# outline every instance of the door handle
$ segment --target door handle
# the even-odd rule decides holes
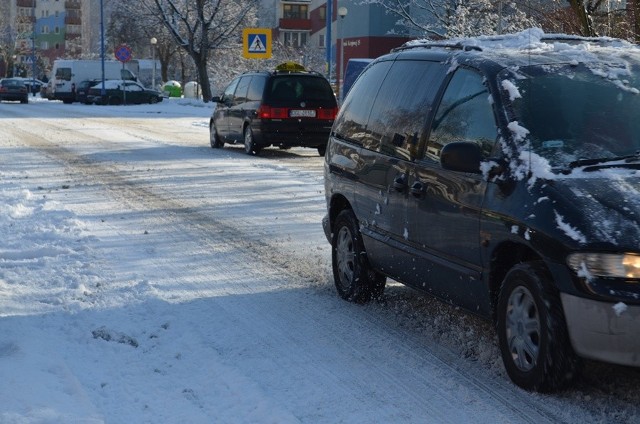
[[[425,187],[423,183],[419,181],[415,181],[412,185],[410,189],[410,193],[415,197],[421,197],[424,195],[425,191]]]
[[[407,186],[406,176],[404,174],[400,174],[395,177],[393,183],[393,187],[396,191],[401,192],[403,192]]]

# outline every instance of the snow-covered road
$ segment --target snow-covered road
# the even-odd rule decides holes
[[[335,294],[330,269],[330,249],[319,224],[325,211],[321,159],[313,149],[264,150],[260,157],[248,157],[239,146],[213,150],[208,145],[208,106],[170,100],[157,105],[125,107],[70,105],[33,99],[29,105],[0,103],[0,357],[0,423],[608,423],[640,422],[640,374],[639,370],[587,362],[584,377],[571,390],[553,395],[528,394],[511,384],[502,367],[490,324],[400,285],[389,283],[384,301],[363,306],[346,303]]]

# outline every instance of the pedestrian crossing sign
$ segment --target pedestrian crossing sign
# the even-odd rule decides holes
[[[261,58],[266,59],[271,57],[271,35],[272,33],[270,28],[245,28],[243,31],[243,56],[246,58]]]

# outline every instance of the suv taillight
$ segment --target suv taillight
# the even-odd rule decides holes
[[[333,108],[325,109],[321,108],[317,110],[317,115],[319,119],[327,119],[334,120],[337,114],[338,109],[337,108]]]
[[[288,118],[288,108],[275,108],[268,105],[261,105],[257,112],[259,119],[283,119]]]

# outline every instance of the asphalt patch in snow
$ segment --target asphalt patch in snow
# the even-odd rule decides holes
[[[102,339],[106,341],[112,341],[123,344],[126,344],[137,348],[139,345],[136,339],[124,334],[113,330],[109,330],[104,326],[92,331],[93,339]]]

